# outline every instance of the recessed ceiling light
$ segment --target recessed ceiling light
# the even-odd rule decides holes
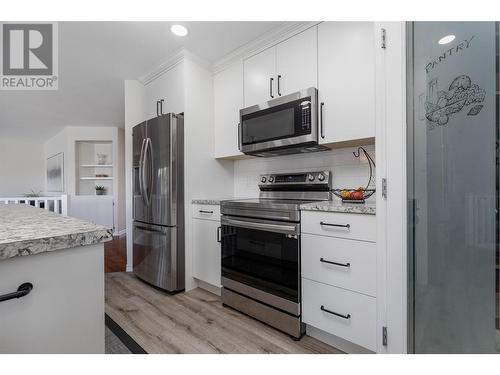
[[[455,35],[448,35],[443,37],[437,42],[442,45],[447,44],[451,42],[455,39]]]
[[[178,36],[186,36],[188,33],[188,31],[186,27],[182,25],[177,24],[173,24],[170,29],[172,33]]]

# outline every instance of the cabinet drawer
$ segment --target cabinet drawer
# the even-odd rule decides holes
[[[303,234],[301,237],[302,276],[308,279],[374,296],[376,295],[376,244],[374,243],[319,236],[307,234]]]
[[[193,211],[192,212],[192,216],[193,218],[197,218],[211,220],[220,221],[220,205],[213,205],[197,204],[193,204],[192,207]]]
[[[302,313],[303,322],[371,350],[376,352],[376,299],[368,296],[338,288],[306,279],[302,279],[302,300],[303,302]]]
[[[376,242],[376,215],[357,214],[315,211],[302,211],[301,216],[302,233],[317,234],[327,236]]]

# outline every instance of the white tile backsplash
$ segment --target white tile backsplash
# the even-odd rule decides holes
[[[332,184],[333,188],[356,188],[360,186],[365,187],[369,177],[369,167],[365,156],[363,155],[359,158],[354,157],[353,153],[358,147],[354,147],[307,154],[300,154],[269,158],[258,158],[235,161],[234,169],[235,177],[235,196],[240,197],[251,197],[258,196],[259,192],[258,185],[260,174],[265,173],[290,172],[298,172],[306,170],[331,170],[333,179]],[[375,149],[374,145],[363,146],[375,161]],[[373,181],[375,180],[375,170],[373,176]],[[374,183],[372,182],[371,187],[374,187]]]

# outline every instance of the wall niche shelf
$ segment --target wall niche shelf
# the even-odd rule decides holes
[[[75,147],[76,181],[76,195],[85,196],[89,196],[96,195],[95,187],[98,185],[105,187],[105,194],[102,196],[113,196],[113,181],[115,173],[113,159],[113,145],[112,141],[101,140],[95,141],[76,141]]]

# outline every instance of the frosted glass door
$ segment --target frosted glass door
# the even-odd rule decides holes
[[[498,92],[496,23],[492,22],[416,22],[409,25],[408,36],[410,57],[408,63],[409,184],[410,214],[410,307],[409,346],[415,353],[498,353],[498,306],[497,191]]]

